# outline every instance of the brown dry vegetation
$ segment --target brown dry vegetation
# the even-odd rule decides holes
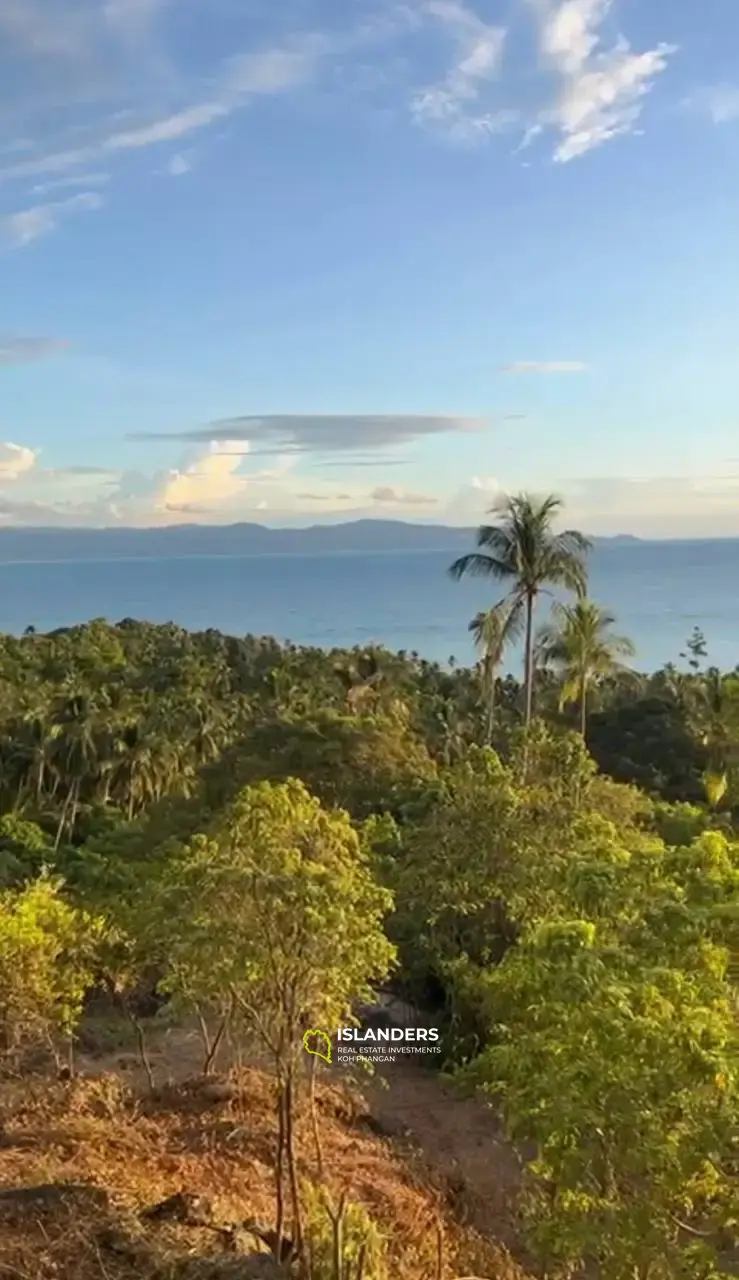
[[[104,1028],[98,1034],[107,1051],[79,1059],[75,1079],[61,1083],[39,1075],[3,1086],[0,1149],[0,1280],[202,1280],[240,1280],[278,1275],[256,1236],[228,1229],[247,1220],[269,1228],[274,1213],[272,1169],[275,1141],[270,1075],[254,1066],[230,1066],[226,1088],[197,1082],[200,1050],[194,1035],[180,1028],[154,1034],[151,1055],[158,1087],[154,1096],[148,1096],[133,1053],[109,1050],[114,1035]],[[394,1065],[385,1082],[375,1082],[359,1093],[337,1069],[317,1091],[327,1186],[362,1203],[388,1237],[390,1280],[438,1280],[440,1233],[443,1239],[443,1278],[480,1276],[488,1280],[527,1280],[502,1242],[514,1245],[515,1225],[510,1206],[517,1172],[514,1158],[501,1141],[492,1115],[473,1100],[453,1100],[430,1072]],[[141,1220],[142,1210],[177,1193],[202,1198],[199,1212],[208,1226]],[[83,1185],[65,1198],[54,1189],[22,1201],[2,1199],[6,1189],[63,1183]],[[306,1116],[300,1127],[300,1167],[306,1177],[316,1177],[315,1152]],[[97,1031],[86,1028],[85,1044],[94,1045]]]

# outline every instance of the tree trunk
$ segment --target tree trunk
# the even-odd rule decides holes
[[[70,840],[73,839],[79,804],[79,797],[81,785],[80,779],[77,779],[73,785],[69,818],[69,832]]]
[[[587,679],[584,673],[580,681],[580,732],[584,742],[586,740],[587,722]]]
[[[285,1123],[285,1152],[293,1215],[293,1237],[297,1256],[304,1261],[304,1245],[302,1223],[302,1212],[295,1146],[294,1126],[295,1118],[295,1095],[292,1065],[288,1070],[284,1091]]]
[[[57,851],[60,845],[67,817],[67,813],[72,800],[75,784],[73,783],[68,793],[63,805],[60,820],[57,829],[54,845],[54,850]]]
[[[525,650],[525,671],[524,675],[525,689],[525,725],[528,730],[532,719],[533,701],[534,664],[533,660],[535,592],[528,592],[526,598],[526,627]]]
[[[278,1264],[281,1262],[285,1223],[284,1180],[285,1147],[286,1139],[285,1110],[285,1099],[284,1086],[278,1075],[277,1122],[278,1120],[277,1151],[275,1170],[276,1213],[275,1238],[275,1258]]]
[[[203,1036],[206,1053],[203,1068],[203,1075],[208,1076],[215,1062],[230,1020],[231,1014],[229,1010],[223,1016],[218,1026],[212,1043],[210,1043],[205,1021],[199,1013],[203,1032]]]
[[[486,745],[490,745],[492,741],[495,711],[496,677],[496,672],[494,667],[491,673],[488,702],[485,736]]]
[[[318,1121],[315,1088],[317,1064],[317,1059],[315,1055],[311,1055],[309,1082],[309,1101],[310,1115],[319,1179],[323,1181],[323,1156]]]

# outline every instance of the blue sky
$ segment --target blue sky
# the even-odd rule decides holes
[[[0,0],[0,270],[0,520],[16,524],[150,524],[245,520],[299,524],[368,516],[475,524],[499,489],[562,492],[571,520],[594,532],[668,536],[739,535],[739,73],[739,13],[734,0],[651,0],[208,0]]]

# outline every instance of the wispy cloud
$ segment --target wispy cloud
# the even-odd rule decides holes
[[[86,33],[89,26],[89,15],[79,6],[70,5],[63,14],[60,8],[42,0],[0,0],[0,36],[6,47],[17,52],[28,53],[51,59],[66,59],[78,61],[87,47]]]
[[[555,73],[560,83],[555,102],[543,110],[529,132],[529,140],[544,128],[554,128],[561,135],[554,152],[555,161],[564,163],[583,155],[613,138],[633,131],[641,115],[644,99],[676,50],[675,46],[663,43],[645,52],[634,52],[626,39],[619,35],[609,48],[604,45],[602,28],[612,9],[612,0],[531,0],[539,25],[539,47],[543,63]]]
[[[370,497],[373,502],[381,505],[422,506],[430,506],[437,505],[438,499],[432,496],[408,491],[390,486],[378,486],[372,490]]]
[[[110,175],[105,173],[89,172],[77,175],[70,175],[43,183],[34,185],[31,190],[34,195],[45,195],[54,191],[80,187],[88,188],[106,186],[110,180]]]
[[[38,205],[6,215],[0,221],[0,229],[7,244],[12,248],[24,247],[55,229],[61,219],[76,212],[88,212],[100,209],[104,203],[103,198],[96,192],[83,192],[63,200]]]
[[[116,33],[125,41],[136,46],[148,40],[153,24],[166,5],[167,0],[105,0],[102,10],[104,20],[112,32]]]
[[[714,124],[723,124],[739,119],[739,87],[726,84],[721,84],[700,89],[684,101],[683,105],[689,109],[708,115]]]
[[[167,165],[167,173],[171,176],[175,177],[184,175],[192,171],[193,165],[191,156],[186,153],[177,153],[171,157]]]
[[[0,366],[16,364],[45,358],[58,353],[68,348],[69,344],[66,340],[32,337],[8,336],[0,339]]]
[[[0,180],[50,173],[60,173],[120,153],[137,150],[161,143],[176,141],[196,131],[204,129],[230,114],[230,109],[225,102],[215,100],[195,105],[130,129],[116,131],[94,143],[32,157],[0,169]]]
[[[480,430],[484,424],[483,419],[443,415],[269,415],[235,418],[217,422],[189,431],[174,434],[138,433],[129,438],[144,440],[175,439],[197,442],[224,440],[248,442],[252,456],[269,453],[286,455],[310,453],[363,452],[406,444],[431,435]]]
[[[508,110],[491,111],[481,109],[479,100],[484,87],[500,70],[506,35],[505,27],[487,24],[460,0],[426,0],[422,12],[443,26],[451,35],[456,53],[451,68],[441,80],[418,91],[412,98],[412,113],[419,123],[448,133],[458,141],[498,131],[516,119],[516,113]]]
[[[176,151],[162,166],[172,176],[181,176],[191,164],[186,148],[263,98],[299,92],[326,78],[348,84],[358,64],[382,73],[390,61],[404,65],[404,98],[414,122],[464,145],[516,127],[529,143],[539,132],[554,131],[556,160],[568,161],[635,127],[647,93],[667,64],[673,47],[663,43],[645,52],[634,52],[624,38],[605,39],[612,0],[516,0],[507,11],[513,53],[518,58],[515,24],[535,22],[539,67],[515,63],[510,76],[504,63],[509,45],[507,27],[476,0],[379,0],[370,16],[333,30],[303,30],[253,44],[253,25],[244,18],[242,51],[184,68],[176,56],[174,16],[182,11],[169,0],[64,0],[0,0],[0,50],[13,61],[13,90],[4,109],[6,132],[19,140],[0,154],[0,182],[35,181],[34,197],[77,188],[80,195],[33,205],[0,221],[0,231],[15,244],[28,244],[49,232],[68,213],[99,207],[99,190],[123,160],[154,146]],[[441,35],[446,58],[437,79],[430,78],[425,51]],[[711,99],[716,120],[739,111],[729,89]],[[377,74],[388,96],[398,91],[397,80]],[[406,41],[400,59],[392,42]]]
[[[105,129],[103,123],[98,126],[94,140],[80,145],[51,149],[16,160],[0,168],[0,179],[6,180],[50,174],[64,174],[81,166],[106,160],[118,155],[185,138],[225,120],[257,97],[285,93],[307,84],[316,76],[323,60],[340,53],[359,39],[358,34],[330,37],[317,33],[307,32],[295,36],[281,44],[234,56],[228,59],[213,80],[213,91],[209,96],[186,103],[173,110],[152,114],[146,119],[126,128]]]
[[[501,372],[516,374],[542,374],[575,373],[585,372],[589,367],[586,363],[579,361],[566,361],[557,360],[553,361],[519,361],[501,366]],[[511,415],[515,418],[521,415]]]

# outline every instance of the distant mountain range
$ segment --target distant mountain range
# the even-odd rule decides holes
[[[210,526],[192,524],[154,528],[7,528],[0,530],[0,561],[102,560],[132,558],[158,558],[276,554],[320,554],[344,552],[463,551],[474,547],[475,529],[387,520],[360,520],[348,523],[297,528],[270,528],[256,523]],[[629,535],[603,541],[641,541]]]

